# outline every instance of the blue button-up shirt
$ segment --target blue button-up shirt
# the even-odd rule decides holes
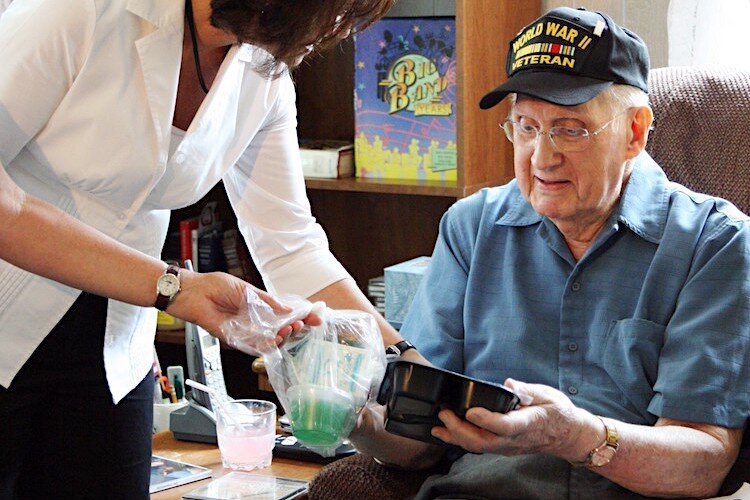
[[[500,384],[508,377],[555,387],[567,394],[575,404],[592,412],[636,424],[653,424],[659,416],[738,428],[750,414],[750,219],[726,201],[692,192],[670,181],[646,153],[639,157],[620,203],[586,254],[576,262],[559,231],[550,220],[537,214],[519,191],[515,181],[501,187],[486,189],[457,203],[444,215],[432,260],[401,331],[432,362],[441,367]]]

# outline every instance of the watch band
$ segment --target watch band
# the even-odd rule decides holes
[[[614,457],[619,445],[619,435],[614,424],[609,424],[600,416],[596,416],[603,424],[605,428],[605,438],[603,442],[590,451],[586,459],[580,462],[570,462],[573,466],[580,467],[601,467],[607,465]]]
[[[405,352],[411,349],[417,349],[414,345],[409,342],[405,340],[403,340],[391,345],[390,345],[385,348],[386,356],[389,358],[395,358],[401,356]]]
[[[165,311],[169,304],[176,294],[177,292],[173,294],[169,295],[162,294],[157,283],[157,297],[155,302],[154,307],[161,311]],[[169,274],[173,275],[179,279],[179,275],[180,267],[173,265],[169,265],[166,270],[163,276]]]

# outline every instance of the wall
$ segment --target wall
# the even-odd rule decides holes
[[[602,11],[609,15],[619,24],[638,34],[646,43],[649,48],[652,68],[667,66],[668,62],[667,13],[669,0],[542,0],[542,11],[545,12],[558,6],[583,7],[590,10]]]

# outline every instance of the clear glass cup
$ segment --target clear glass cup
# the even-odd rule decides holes
[[[276,432],[276,405],[269,401],[250,399],[242,399],[224,404],[225,409],[218,408],[216,412],[217,422],[217,438],[223,465],[234,470],[243,470],[247,471],[266,467],[271,464]]]

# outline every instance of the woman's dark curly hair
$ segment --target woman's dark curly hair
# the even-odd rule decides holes
[[[395,0],[211,0],[211,22],[213,26],[236,35],[238,41],[261,45],[274,48],[272,58],[259,66],[258,70],[268,75],[276,73],[285,65],[291,67],[299,56],[305,53],[305,47],[312,44],[316,50],[337,43],[340,35],[350,28],[354,31],[360,31],[381,17],[390,9]]]

